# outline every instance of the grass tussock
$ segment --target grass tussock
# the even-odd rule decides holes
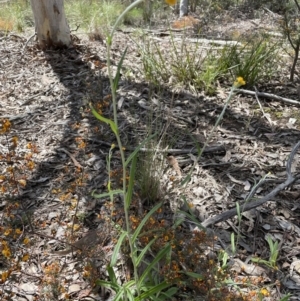
[[[142,54],[143,69],[146,79],[155,85],[159,86],[163,83],[174,87],[183,86],[189,89],[203,91],[208,94],[212,94],[216,91],[218,81],[232,82],[236,77],[242,76],[249,86],[268,79],[277,72],[275,61],[277,60],[278,44],[261,39],[247,43],[241,43],[229,44],[224,47],[215,46],[212,41],[210,50],[202,48],[201,42],[191,45],[186,43],[184,40],[178,45],[171,36],[171,47],[167,52],[156,42],[149,41],[140,48],[141,56]]]
[[[33,15],[31,10],[30,1],[22,0],[15,0],[13,1],[8,1],[0,4],[0,30],[14,30],[19,32],[23,32],[27,27],[33,27],[34,25],[33,19]]]

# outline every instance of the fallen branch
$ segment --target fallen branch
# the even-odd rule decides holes
[[[62,151],[68,155],[71,159],[76,167],[83,169],[83,166],[81,165],[80,164],[70,152],[63,148],[60,148],[56,150]]]
[[[144,148],[140,148],[139,151],[142,152],[155,152],[166,153],[174,155],[193,154],[198,154],[199,152],[196,147],[192,147],[194,148],[182,149],[171,149],[165,148],[167,149],[162,149]],[[225,154],[226,150],[224,146],[225,145],[218,145],[214,146],[209,146],[204,149],[203,153],[208,154],[210,153]],[[101,140],[93,138],[92,138],[87,139],[93,142],[93,143],[97,142],[108,147],[111,147],[112,143],[113,142],[108,142]],[[126,146],[125,147],[126,151],[135,151],[136,147]],[[184,162],[179,162],[181,163],[185,163],[190,161],[190,158],[189,160]],[[117,145],[115,148],[118,149]]]
[[[36,36],[36,32],[33,32],[35,33],[31,35],[27,40],[23,48],[22,52],[22,56],[25,54],[26,50],[27,47],[29,42],[30,42],[30,40]]]
[[[267,202],[271,200],[281,191],[291,185],[300,178],[300,174],[293,176],[291,172],[291,167],[294,157],[300,146],[300,140],[294,147],[288,159],[286,168],[287,172],[287,180],[279,185],[273,190],[263,198],[257,201],[251,202],[240,207],[240,213],[245,212],[260,206]],[[207,219],[201,223],[203,227],[207,227],[220,222],[225,221],[234,216],[237,215],[237,210],[238,209],[234,208],[215,216]]]
[[[298,106],[300,106],[300,102],[296,100],[291,100],[293,99],[286,98],[273,94],[268,93],[251,91],[252,90],[237,89],[236,92],[239,93],[251,95],[255,96],[262,97],[275,100],[281,101],[285,103],[292,104]]]

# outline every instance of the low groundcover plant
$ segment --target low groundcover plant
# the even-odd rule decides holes
[[[125,50],[118,65],[115,77],[112,77],[110,55],[114,33],[119,23],[126,13],[143,0],[137,0],[125,9],[119,17],[107,39],[107,61],[113,105],[113,121],[98,113],[96,109],[91,106],[92,113],[100,121],[109,125],[116,138],[122,164],[123,180],[121,189],[113,190],[109,182],[107,186],[109,192],[98,195],[94,194],[94,197],[100,198],[109,196],[113,204],[115,195],[121,195],[123,200],[123,208],[124,222],[122,228],[115,224],[119,232],[119,237],[107,269],[108,280],[98,280],[97,284],[115,291],[114,300],[169,300],[177,293],[188,297],[190,293],[202,296],[207,300],[220,300],[225,297],[229,300],[243,300],[239,293],[234,293],[224,283],[230,275],[225,264],[221,267],[217,261],[206,257],[205,250],[214,244],[214,238],[208,235],[205,231],[187,231],[178,223],[171,225],[164,219],[159,218],[160,214],[164,209],[163,202],[158,202],[142,216],[138,216],[135,210],[131,210],[131,206],[135,203],[135,179],[137,167],[137,155],[140,149],[147,141],[151,140],[153,136],[147,138],[126,158],[118,127],[118,121],[116,95],[122,66],[126,54]],[[132,265],[132,274],[125,282],[121,283],[116,274],[116,268],[119,252],[126,254]],[[245,84],[243,77],[238,77],[233,86],[223,109],[210,136],[219,124],[230,101],[234,94],[235,89]],[[175,5],[176,1],[167,0],[168,4]],[[199,153],[199,158],[207,144],[207,142]],[[108,156],[108,166],[110,163],[110,156]],[[113,145],[112,149],[117,146]]]

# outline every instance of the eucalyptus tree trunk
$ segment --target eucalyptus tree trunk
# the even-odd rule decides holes
[[[34,17],[35,23],[35,28],[37,35],[38,41],[42,49],[45,49],[51,47],[58,48],[62,48],[70,46],[71,41],[70,30],[66,18],[63,4],[63,0],[31,0],[31,5]]]
[[[180,0],[180,5],[179,9],[180,13],[180,17],[186,16],[188,13],[188,0]]]

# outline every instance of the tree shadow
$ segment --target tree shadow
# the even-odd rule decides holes
[[[90,45],[76,44],[72,48],[65,50],[51,50],[42,52],[34,46],[28,49],[28,55],[32,63],[36,58],[38,63],[34,80],[49,81],[48,85],[42,86],[34,101],[29,102],[26,106],[27,115],[14,127],[22,134],[22,138],[38,144],[41,154],[37,154],[35,170],[27,180],[27,186],[23,188],[18,200],[22,203],[22,216],[25,212],[32,220],[30,225],[32,233],[46,239],[40,244],[40,248],[49,248],[47,241],[62,240],[70,231],[76,238],[74,227],[82,222],[86,229],[94,229],[101,225],[100,215],[108,211],[103,200],[97,200],[90,195],[94,189],[97,193],[106,192],[108,180],[107,157],[112,143],[116,144],[115,138],[108,125],[99,122],[90,112],[89,102],[106,117],[113,119],[112,113],[109,82],[105,72],[106,65],[105,52],[96,52]],[[122,79],[118,99],[118,108],[120,131],[124,144],[128,149],[128,154],[140,143],[144,135],[151,131],[164,130],[164,125],[168,124],[166,137],[173,149],[196,149],[197,134],[207,133],[215,122],[223,107],[219,104],[202,96],[197,96],[187,93],[175,93],[167,88],[160,90],[145,83],[132,82]],[[215,138],[214,144],[226,142],[224,150],[220,153],[206,153],[206,160],[219,163],[232,146],[232,135],[238,140],[248,141],[250,145],[258,141],[266,143],[275,142],[281,146],[293,144],[300,139],[300,133],[295,131],[289,137],[287,128],[272,128],[258,116],[250,120],[246,129],[244,120],[248,116],[237,112],[229,107],[220,126],[225,131],[219,130]],[[117,147],[112,154],[111,169],[114,173],[113,186],[118,187],[122,168]],[[206,166],[217,178],[220,174],[220,169],[209,165]],[[251,174],[249,167],[243,176],[248,179]],[[52,242],[51,249],[57,249],[57,244]],[[31,137],[27,138],[26,129],[30,133]],[[244,163],[241,155],[240,161],[234,163]],[[23,227],[28,228],[23,219]],[[204,143],[199,140],[200,147]],[[153,124],[158,125],[158,129]]]

